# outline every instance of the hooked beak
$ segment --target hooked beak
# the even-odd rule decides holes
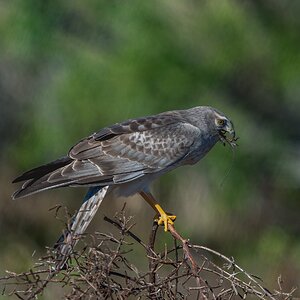
[[[227,142],[232,148],[233,148],[237,146],[236,141],[239,139],[236,136],[233,124],[232,122],[228,122],[225,128],[222,129],[218,131],[219,135],[219,137],[224,146],[226,145]]]

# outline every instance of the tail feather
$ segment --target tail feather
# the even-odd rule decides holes
[[[24,197],[41,191],[58,187],[74,185],[86,185],[93,184],[94,186],[89,189],[78,212],[73,218],[71,223],[70,230],[66,230],[55,245],[57,252],[57,259],[55,269],[59,270],[64,268],[69,257],[78,241],[78,237],[83,234],[96,213],[106,194],[109,186],[108,185],[112,180],[111,176],[100,176],[102,175],[97,166],[88,161],[82,161],[74,160],[67,156],[28,171],[15,179],[13,183],[25,181],[22,187],[12,195],[13,199]]]
[[[24,173],[15,179],[14,178],[13,183],[30,180],[33,179],[37,179],[43,177],[43,176],[69,164],[72,160],[70,157],[66,156],[49,163],[30,170]]]
[[[59,270],[64,268],[69,257],[72,252],[78,241],[79,236],[83,234],[93,218],[96,213],[106,194],[108,189],[108,185],[103,187],[93,187],[89,189],[87,194],[85,197],[82,205],[77,213],[73,218],[70,226],[70,230],[66,230],[58,240],[54,246],[57,250],[57,254],[55,270]]]
[[[98,186],[98,184],[104,186],[113,181],[112,180],[111,175],[107,176],[102,175],[98,167],[89,161],[85,160],[82,161],[74,160],[68,157],[64,157],[60,159],[45,165],[38,167],[27,172],[16,178],[13,182],[25,181],[22,187],[12,195],[13,199],[19,198],[34,194],[42,191],[59,187],[74,185],[89,185]]]
[[[31,180],[27,181],[23,184],[22,188],[16,191],[12,196],[13,199],[21,198],[24,197],[43,191],[50,189],[66,186],[68,186],[74,182],[76,182],[76,180],[65,179],[58,182],[52,183],[51,184],[48,182],[44,180],[39,181],[39,177],[37,180]]]
[[[28,171],[23,174],[15,179],[14,179],[13,183],[25,181],[21,189],[17,190],[12,196],[13,199],[24,197],[38,192],[44,190],[52,188],[61,186],[68,185],[70,180],[65,179],[58,182],[53,183],[49,183],[42,179],[57,170],[64,167],[72,162],[72,159],[66,156],[47,164],[38,167]]]

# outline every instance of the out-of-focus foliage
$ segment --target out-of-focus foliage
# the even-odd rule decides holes
[[[44,246],[53,242],[62,225],[46,210],[58,202],[69,203],[74,209],[80,205],[78,190],[49,192],[15,202],[10,201],[11,179],[24,170],[64,155],[75,142],[106,125],[128,118],[199,105],[213,105],[232,118],[240,139],[238,148],[235,154],[218,144],[198,166],[182,168],[164,177],[155,187],[155,192],[165,207],[178,215],[177,229],[199,243],[213,247],[235,257],[243,265],[272,283],[280,273],[288,286],[300,284],[300,224],[299,220],[300,204],[300,129],[299,125],[300,111],[300,2],[296,0],[217,1],[98,1],[57,1],[12,0],[0,2],[0,143],[1,177],[0,262],[1,270],[15,268],[20,271],[32,264],[31,252],[35,249],[41,253]],[[136,217],[141,232],[150,230],[152,212],[138,197],[127,201]],[[112,215],[117,206],[122,206],[123,200],[111,200],[105,203],[97,221],[93,222],[94,229],[102,225],[101,220],[103,213]],[[161,232],[161,244],[168,238]]]

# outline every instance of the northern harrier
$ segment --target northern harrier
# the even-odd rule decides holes
[[[149,187],[152,181],[165,173],[183,165],[191,165],[197,162],[219,141],[234,146],[236,141],[234,128],[232,122],[221,112],[211,107],[201,106],[189,109],[165,112],[157,115],[128,120],[105,128],[83,139],[70,149],[68,155],[50,163],[31,170],[16,178],[14,182],[26,181],[22,187],[12,195],[14,199],[27,196],[48,189],[67,186],[86,186],[90,188],[79,211],[73,220],[71,232],[60,240],[65,243],[75,236],[83,233],[95,214],[104,197],[111,192],[118,196],[128,196],[138,193],[148,202],[158,215],[158,224],[163,225],[166,232],[168,229],[168,224],[172,224],[176,217],[166,214],[150,192]]]

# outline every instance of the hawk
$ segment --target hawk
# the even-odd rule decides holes
[[[138,193],[148,202],[158,215],[158,224],[163,225],[166,232],[169,224],[173,224],[176,216],[167,214],[156,200],[149,190],[150,184],[160,176],[182,165],[191,165],[196,163],[207,154],[212,147],[219,141],[234,147],[236,139],[233,123],[221,112],[214,108],[206,106],[199,106],[185,110],[177,110],[165,112],[155,115],[129,120],[104,128],[81,140],[70,149],[68,155],[49,163],[30,170],[16,178],[13,182],[25,182],[22,187],[13,194],[13,199],[24,197],[49,189],[68,186],[86,186],[90,187],[81,207],[73,219],[70,232],[62,236],[59,241],[62,253],[67,254],[70,249],[64,245],[70,245],[72,240],[77,236],[83,233],[89,224],[106,195],[112,193],[116,196],[128,196]]]

